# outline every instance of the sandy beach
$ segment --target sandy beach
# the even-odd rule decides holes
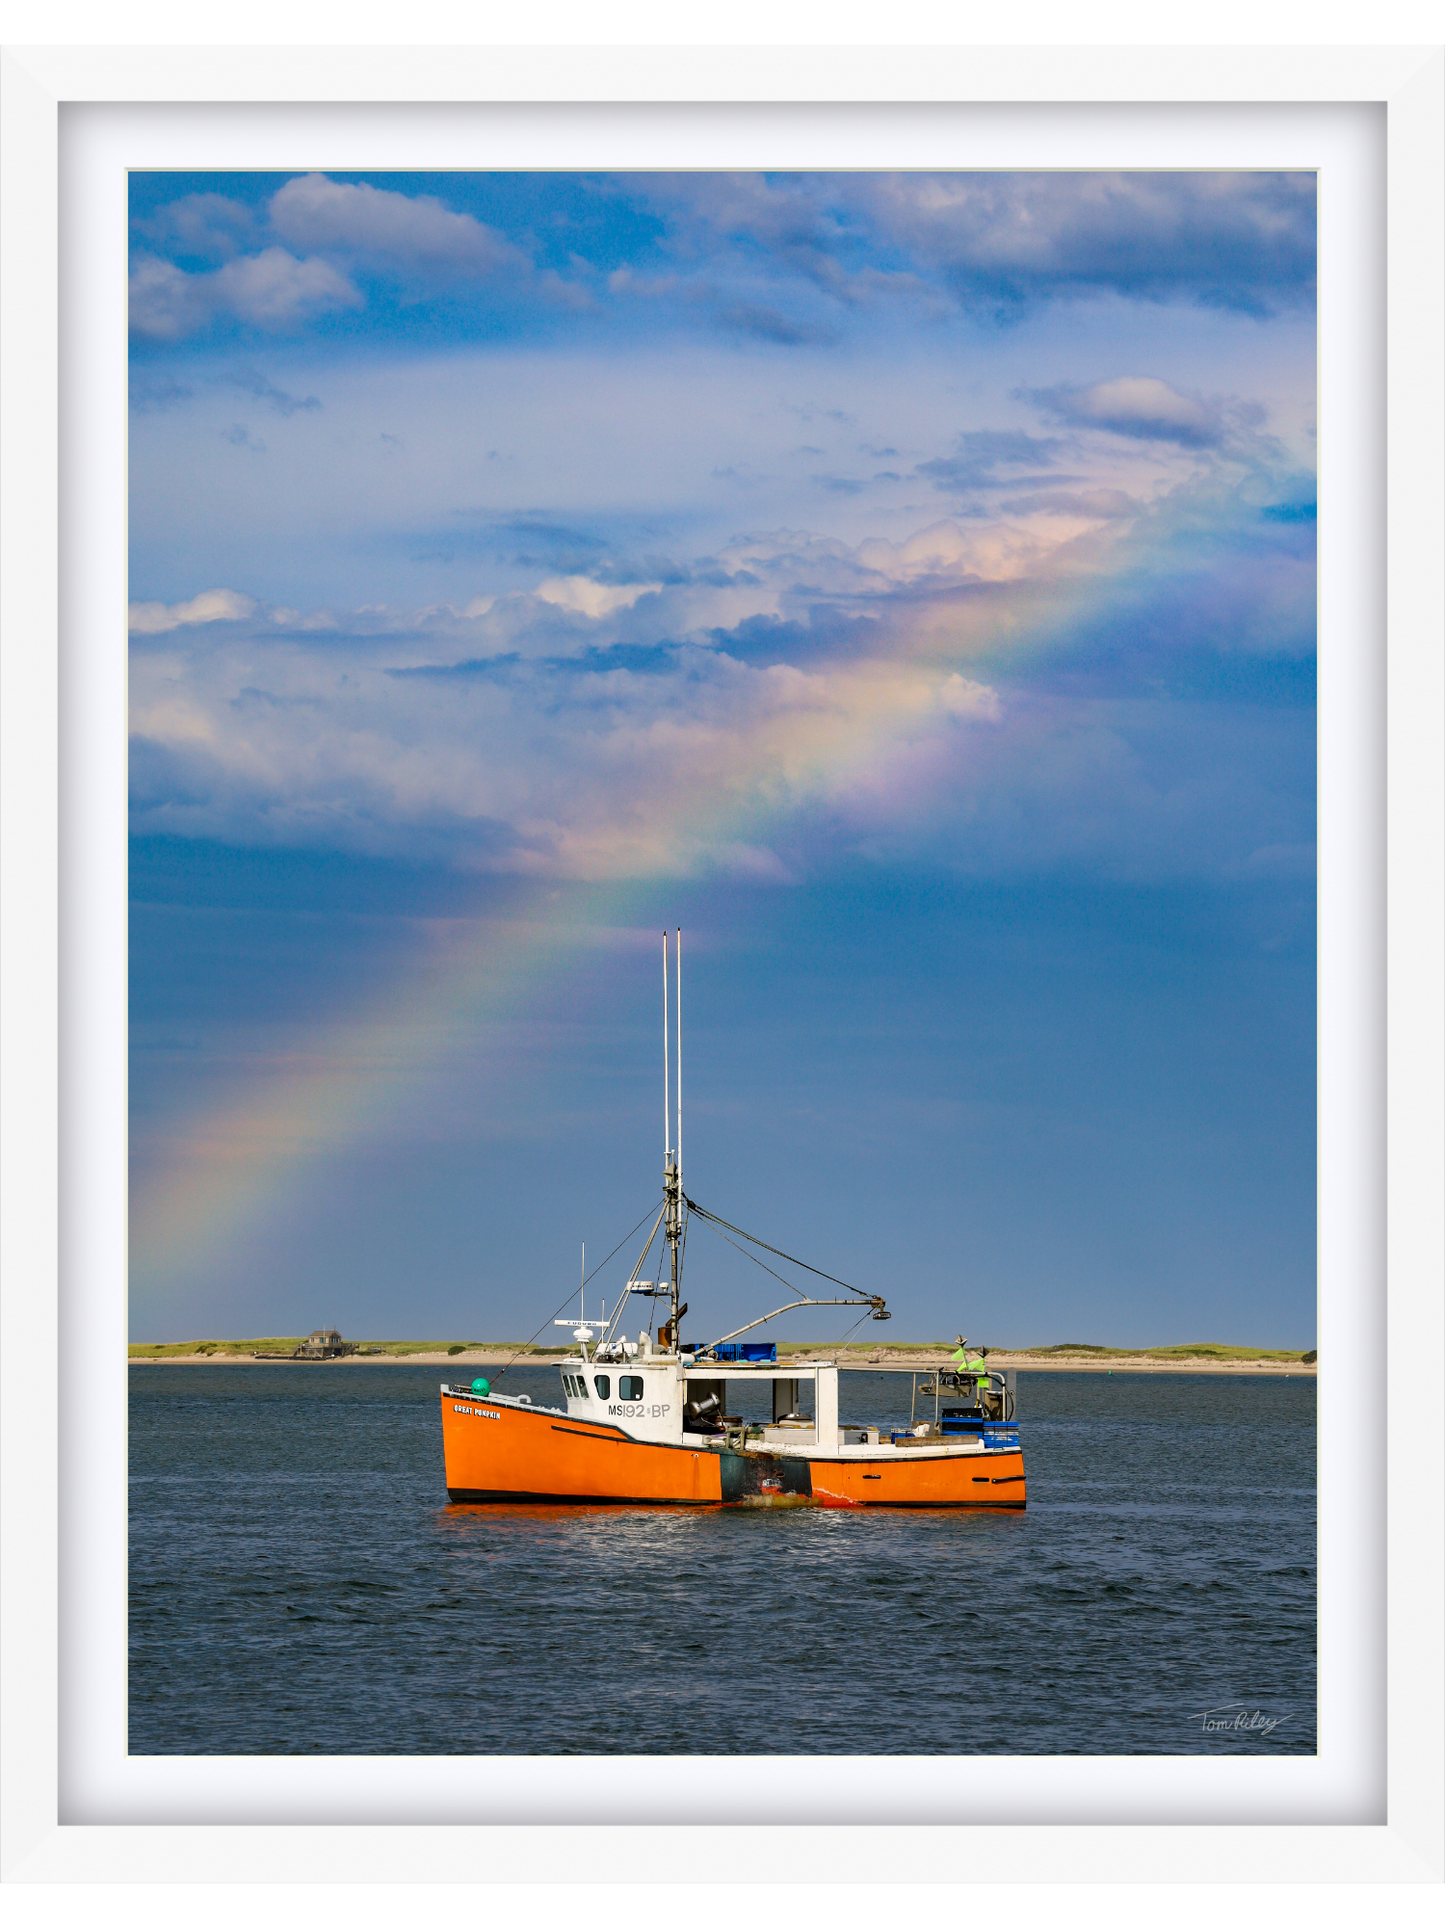
[[[1026,1372],[1146,1372],[1317,1375],[1317,1364],[1293,1356],[1229,1359],[1130,1353],[1082,1353],[1050,1352],[1046,1355],[998,1350],[987,1354],[990,1369]],[[434,1366],[458,1378],[504,1365],[544,1367],[558,1363],[560,1354],[537,1355],[499,1347],[470,1347],[454,1355],[445,1349],[353,1356],[324,1361],[289,1360],[283,1354],[257,1359],[250,1352],[226,1351],[177,1353],[158,1357],[133,1350],[129,1362],[172,1365],[228,1365],[287,1364],[298,1370],[415,1365]],[[809,1363],[838,1361],[848,1366],[927,1371],[948,1360],[948,1353],[902,1347],[865,1350],[816,1348],[785,1354],[781,1362]]]

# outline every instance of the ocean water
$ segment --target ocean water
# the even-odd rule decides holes
[[[1312,1753],[1316,1747],[1315,1384],[1309,1377],[1020,1374],[1018,1411],[1030,1492],[1026,1513],[450,1506],[443,1483],[437,1366],[131,1366],[129,1750],[137,1754],[757,1754]],[[843,1417],[906,1418],[908,1378],[847,1375]],[[554,1403],[556,1372],[512,1369],[503,1387]],[[664,1666],[676,1685],[664,1696],[653,1685]]]

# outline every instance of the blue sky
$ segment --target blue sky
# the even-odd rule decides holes
[[[600,1257],[659,1191],[658,932],[686,928],[689,1190],[712,1209],[891,1300],[890,1337],[1314,1342],[1314,178],[1276,175],[376,176],[131,176],[132,1335],[303,1331],[327,1318],[371,1335],[527,1336],[567,1292],[583,1237]],[[763,1310],[769,1281],[700,1235],[690,1252],[694,1336]]]

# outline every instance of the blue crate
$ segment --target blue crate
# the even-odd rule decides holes
[[[733,1343],[718,1344],[715,1348],[715,1356],[720,1363],[776,1363],[777,1351],[775,1343]]]

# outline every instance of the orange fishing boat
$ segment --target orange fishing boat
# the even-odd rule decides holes
[[[863,1424],[840,1417],[839,1380],[851,1370],[879,1373],[879,1366],[846,1367],[835,1354],[779,1360],[775,1344],[745,1340],[745,1334],[800,1306],[856,1306],[863,1318],[888,1319],[885,1301],[792,1258],[698,1205],[683,1190],[681,1158],[680,930],[677,934],[678,1024],[675,1142],[668,1030],[667,938],[664,942],[665,1194],[649,1235],[614,1309],[595,1329],[584,1321],[585,1296],[572,1334],[577,1350],[558,1362],[558,1402],[549,1406],[500,1392],[487,1378],[440,1387],[446,1487],[452,1503],[607,1503],[675,1505],[969,1507],[1020,1510],[1026,1505],[1026,1482],[1015,1411],[1015,1374],[988,1371],[983,1348],[960,1346],[948,1364],[922,1376],[914,1370],[909,1425]],[[687,1231],[693,1217],[838,1287],[847,1297],[800,1296],[710,1344],[684,1344],[679,1331],[688,1307],[679,1298]],[[622,1326],[634,1299],[667,1299],[670,1313],[655,1339],[646,1328],[628,1340]],[[649,1282],[641,1274],[660,1231],[670,1256],[669,1279]],[[755,1407],[751,1418],[728,1413],[734,1398]]]

